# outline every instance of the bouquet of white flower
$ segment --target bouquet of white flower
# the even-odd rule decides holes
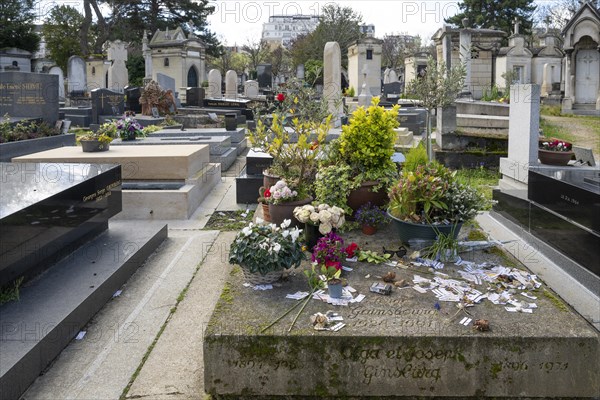
[[[296,228],[288,229],[291,221],[286,219],[279,227],[274,224],[264,225],[262,220],[257,219],[257,224],[251,223],[240,231],[231,246],[229,256],[229,263],[241,265],[253,273],[265,274],[276,270],[297,267],[305,257],[302,250],[302,246],[298,239],[302,230]]]
[[[329,233],[334,228],[340,228],[345,223],[344,210],[336,206],[330,206],[327,204],[320,204],[316,206],[308,205],[294,208],[293,216],[300,222],[318,226],[319,228],[319,232],[324,235]]]

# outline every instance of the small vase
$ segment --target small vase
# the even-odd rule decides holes
[[[542,164],[550,165],[563,166],[568,165],[568,163],[572,158],[574,153],[571,151],[564,152],[560,151],[553,151],[538,149],[538,158]]]
[[[376,233],[377,231],[377,227],[369,225],[362,225],[361,228],[363,234],[368,235],[372,235]]]
[[[334,298],[338,299],[342,297],[343,290],[342,281],[338,279],[334,280],[332,280],[328,281],[327,286],[328,284],[328,293],[330,298]]]
[[[305,222],[305,239],[306,245],[309,251],[312,251],[313,248],[317,243],[320,238],[324,236],[319,231],[319,226],[310,224]]]
[[[458,250],[456,249],[444,249],[444,250],[438,253],[438,257],[441,262],[448,262],[452,263],[457,261],[459,257],[458,256]]]

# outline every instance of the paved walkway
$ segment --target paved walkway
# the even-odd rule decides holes
[[[43,375],[39,377],[24,395],[25,399],[138,399],[204,399],[202,344],[203,333],[231,268],[227,262],[228,248],[236,233],[202,230],[212,212],[243,209],[247,206],[235,204],[235,173],[237,165],[208,196],[191,219],[186,221],[169,221],[169,237],[123,287],[122,293],[107,304],[86,327],[87,335],[81,340],[73,340]],[[534,265],[528,265],[552,286],[569,286],[564,296],[567,301],[578,306],[581,313],[600,326],[597,296],[593,298],[567,276],[563,275],[546,257],[538,256]],[[520,259],[527,245],[488,214],[483,214],[478,221],[484,230],[497,240],[515,240],[512,253]],[[140,222],[131,221],[132,229]]]

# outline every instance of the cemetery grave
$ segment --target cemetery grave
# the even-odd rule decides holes
[[[323,397],[328,396],[360,396],[377,398],[385,396],[528,397],[589,397],[598,392],[598,333],[566,305],[542,282],[500,249],[461,253],[463,265],[444,264],[443,269],[406,263],[394,257],[394,265],[345,261],[343,265],[352,268],[341,275],[354,290],[341,305],[330,304],[315,297],[309,301],[290,331],[299,307],[263,332],[274,321],[302,298],[286,299],[287,295],[311,290],[302,271],[292,271],[287,278],[269,290],[256,290],[246,286],[240,270],[234,269],[213,315],[204,339],[205,381],[207,393],[230,398],[258,395]],[[378,251],[393,246],[392,234],[388,228],[369,238],[352,232],[343,235],[346,243],[356,242],[360,248]],[[344,325],[336,331],[314,331],[309,317],[318,312],[325,314],[330,309]],[[390,272],[394,272],[397,284],[389,295],[373,293],[369,287]],[[475,303],[460,309],[463,290]],[[474,324],[477,319],[487,320],[490,329],[477,330]],[[503,291],[513,286],[517,289],[508,295]]]

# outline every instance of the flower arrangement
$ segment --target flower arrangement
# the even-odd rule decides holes
[[[336,206],[330,206],[327,204],[320,204],[316,206],[310,205],[305,205],[300,207],[296,207],[293,212],[294,217],[300,222],[318,226],[321,234],[325,235],[331,232],[333,228],[340,228],[345,222],[344,214],[345,214],[344,210]]]
[[[229,254],[229,264],[238,264],[246,268],[252,273],[259,273],[263,275],[273,271],[298,267],[305,257],[301,244],[298,240],[301,230],[297,228],[288,229],[291,221],[286,219],[279,227],[274,224],[264,225],[262,220],[257,219],[257,223],[250,223],[239,232],[231,246]]]
[[[126,117],[116,122],[117,132],[122,140],[132,140],[139,136],[143,136],[143,127],[137,122],[135,118],[131,117]]]
[[[385,211],[379,207],[373,205],[369,202],[360,207],[356,212],[354,217],[356,221],[362,225],[376,227],[382,224],[388,223],[390,220]]]
[[[101,125],[96,132],[92,132],[86,133],[78,137],[78,141],[86,141],[97,140],[103,145],[111,143],[113,139],[116,135],[117,130],[115,124],[110,122],[108,122]]]
[[[392,188],[389,193],[390,202],[389,207],[389,213],[395,218],[409,222],[426,224],[462,222],[471,218],[487,206],[488,201],[475,189],[456,181],[455,173],[440,164],[434,162],[424,165],[420,165],[413,171],[404,171],[398,181]]]
[[[562,152],[566,152],[571,151],[572,147],[572,144],[568,142],[564,141],[556,140],[552,140],[554,141],[548,141],[542,142],[539,148],[543,150],[549,151]]]
[[[298,196],[298,192],[289,188],[285,180],[280,180],[274,185],[264,191],[263,196],[265,200],[273,204],[280,204],[288,201],[292,201]]]

